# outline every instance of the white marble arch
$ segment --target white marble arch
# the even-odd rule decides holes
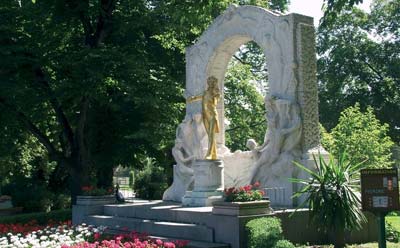
[[[267,59],[269,92],[265,100],[269,126],[261,151],[239,151],[232,153],[225,145],[225,130],[222,124],[217,141],[219,156],[224,160],[225,168],[225,187],[240,186],[253,181],[260,181],[264,187],[285,187],[286,201],[281,205],[296,205],[289,198],[296,187],[287,181],[287,177],[297,177],[299,173],[293,166],[292,160],[303,161],[309,160],[309,150],[319,147],[318,102],[316,72],[315,37],[312,18],[296,14],[281,15],[256,6],[240,6],[232,5],[219,16],[200,37],[195,44],[186,49],[186,88],[184,96],[187,100],[185,120],[181,123],[177,131],[177,143],[185,145],[180,146],[187,158],[203,158],[207,147],[207,137],[201,121],[201,101],[188,101],[193,97],[202,95],[206,87],[206,81],[209,76],[213,76],[217,78],[222,91],[227,66],[232,56],[239,47],[249,41],[255,41],[262,49]],[[174,183],[165,193],[163,199],[180,201],[182,189],[176,190],[181,185],[179,175],[174,175]],[[222,99],[218,107],[220,123],[224,123],[224,107]],[[179,166],[179,162],[175,168],[176,172]]]

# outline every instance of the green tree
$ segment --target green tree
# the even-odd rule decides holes
[[[176,126],[183,117],[184,100],[182,96],[184,82],[184,48],[192,43],[203,32],[210,22],[231,4],[241,1],[185,1],[159,0],[155,1],[77,0],[43,0],[1,1],[0,6],[2,21],[0,28],[0,112],[0,136],[1,144],[12,144],[7,154],[1,154],[2,159],[10,161],[19,153],[20,147],[33,137],[35,146],[43,150],[42,155],[51,165],[54,161],[56,165],[51,171],[48,182],[56,190],[63,190],[68,181],[73,199],[80,193],[82,185],[94,183],[99,187],[107,187],[111,183],[112,170],[116,165],[131,166],[140,166],[139,154],[156,158],[160,165],[169,166],[172,161],[170,153]],[[273,1],[274,6],[284,6],[287,1]],[[262,1],[263,6],[267,6],[269,2]]]
[[[352,163],[359,163],[365,160],[365,166],[370,167],[389,167],[393,165],[391,149],[393,145],[391,138],[387,136],[388,126],[387,124],[381,124],[375,116],[372,108],[368,107],[365,113],[361,112],[359,104],[356,104],[355,106],[345,109],[341,114],[338,125],[334,128],[330,134],[322,135],[322,144],[328,144],[327,150],[335,156],[337,156],[347,150],[348,156]]]
[[[23,132],[22,139],[31,134],[45,148],[49,161],[55,161],[57,166],[52,173],[49,184],[61,189],[65,186],[60,183],[69,181],[73,198],[80,193],[82,185],[91,183],[92,178],[96,178],[95,182],[100,186],[111,185],[112,168],[118,164],[127,165],[136,163],[133,154],[146,152],[166,162],[170,159],[164,154],[171,143],[170,138],[174,133],[174,128],[181,118],[183,106],[181,94],[182,90],[183,56],[179,51],[166,50],[153,36],[161,31],[156,23],[161,21],[153,17],[153,11],[145,2],[125,3],[111,1],[38,1],[34,4],[29,1],[22,1],[20,6],[17,1],[1,2],[0,11],[4,21],[0,28],[1,62],[0,109],[7,114],[2,118],[2,131],[0,135],[8,141],[15,139],[15,129]],[[170,64],[172,57],[177,57],[177,62]],[[13,144],[18,147],[23,141]]]
[[[262,143],[263,141],[266,129],[266,124],[264,100],[262,95],[255,86],[256,82],[261,82],[262,79],[256,78],[261,74],[252,72],[254,61],[246,63],[244,57],[241,60],[233,59],[226,74],[225,81],[224,98],[225,108],[225,116],[229,124],[225,134],[227,146],[234,151],[237,150],[246,150],[246,142],[248,138],[253,138],[257,141]]]
[[[322,10],[324,11],[324,15],[321,21],[322,26],[328,25],[335,20],[338,14],[345,10],[351,9],[354,5],[359,4],[363,2],[363,0],[324,0],[323,3]]]
[[[138,198],[145,199],[161,199],[164,191],[167,189],[167,184],[165,174],[165,170],[157,164],[153,158],[146,157],[142,159],[143,166],[135,175],[134,188]]]
[[[396,142],[400,142],[400,110],[400,63],[400,30],[398,21],[400,17],[400,2],[393,0],[374,0],[370,14],[355,8],[342,11],[328,26],[322,26],[318,29],[317,48],[319,56],[318,63],[320,122],[329,131],[336,125],[341,111],[359,101],[361,108],[370,106],[374,109],[378,119],[382,122],[389,124],[389,135]]]

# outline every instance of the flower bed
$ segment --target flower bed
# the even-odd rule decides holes
[[[112,195],[114,191],[115,190],[111,187],[107,189],[102,188],[98,188],[94,186],[83,186],[82,189],[82,195],[85,196],[99,196],[108,195]]]
[[[71,221],[59,222],[57,222],[50,220],[47,225],[39,225],[36,220],[35,220],[30,221],[30,222],[22,224],[16,223],[18,224],[0,224],[0,237],[2,237],[8,234],[21,234],[26,235],[33,232],[38,231],[42,229],[55,227],[60,226],[71,226]]]
[[[225,197],[225,201],[230,202],[241,202],[258,201],[262,200],[263,196],[266,195],[264,191],[259,189],[260,185],[260,183],[256,182],[256,183],[237,188],[234,187],[230,188],[224,190]]]
[[[263,200],[263,196],[265,195],[264,191],[259,189],[260,185],[257,181],[255,184],[236,188],[235,187],[229,188],[224,190],[225,198],[225,202],[214,202],[213,205],[212,213],[216,215],[242,216],[259,215],[266,215],[271,213],[272,209],[269,207],[270,203],[268,200]]]
[[[52,248],[56,247],[67,248],[105,248],[109,247],[115,248],[119,247],[130,248],[174,248],[186,246],[187,241],[179,241],[167,242],[157,239],[150,239],[145,235],[134,232],[120,235],[108,235],[104,233],[106,227],[96,227],[83,225],[77,226],[71,226],[71,222],[59,223],[50,223],[46,226],[37,225],[35,221],[25,224],[0,224],[0,247],[15,247],[42,248],[47,247]]]

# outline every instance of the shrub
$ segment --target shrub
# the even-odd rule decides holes
[[[264,218],[260,218],[249,221],[245,226],[247,234],[248,240],[248,248],[269,248],[274,247],[277,242],[283,238],[281,224],[280,219],[273,217],[266,217]]]
[[[2,189],[5,194],[9,194],[12,198],[12,202],[13,206],[18,207],[23,207],[23,212],[41,212],[50,211],[53,204],[54,194],[47,189],[45,184],[41,182],[37,182],[32,178],[28,178],[22,175],[18,175],[13,178],[12,182],[4,186]]]
[[[38,224],[42,225],[46,225],[50,220],[58,222],[67,221],[72,219],[72,213],[71,209],[66,209],[62,210],[57,210],[49,212],[30,213],[26,214],[21,214],[9,216],[1,216],[0,219],[0,223],[4,224],[11,223],[18,223],[23,224],[31,222],[32,220],[36,220]]]
[[[324,231],[330,231],[334,233],[334,241],[335,247],[344,247],[345,243],[344,231],[357,229],[361,228],[362,223],[367,221],[360,208],[361,202],[359,197],[356,193],[359,186],[359,182],[357,178],[360,169],[364,167],[363,163],[353,164],[347,158],[346,153],[342,153],[336,160],[332,155],[327,163],[321,155],[319,155],[319,163],[314,156],[314,160],[317,170],[313,171],[298,163],[294,162],[299,168],[310,174],[310,178],[306,179],[291,179],[293,182],[305,185],[300,191],[294,194],[294,198],[305,194],[307,198],[299,207],[309,204],[310,216],[310,220],[318,226],[319,230]]]
[[[280,240],[275,244],[274,248],[295,248],[295,247],[290,241],[286,240]]]
[[[167,177],[165,172],[163,168],[157,165],[153,158],[147,158],[143,160],[144,168],[138,172],[135,176],[134,187],[137,197],[144,199],[161,199],[163,194],[167,187]]]
[[[53,204],[52,200],[54,196],[49,190],[47,190],[45,186],[41,185],[33,185],[30,187],[26,188],[23,190],[17,190],[13,191],[12,196],[12,201],[14,206],[19,206],[23,207],[23,212],[45,212],[50,210]]]
[[[330,134],[328,134],[322,130],[322,144],[326,146],[325,148],[336,157],[345,151],[349,156],[352,163],[359,163],[365,160],[365,166],[373,168],[383,168],[390,167],[393,165],[391,148],[394,144],[388,134],[389,126],[386,124],[382,124],[376,117],[371,107],[368,107],[365,112],[361,112],[359,104],[356,104],[355,106],[347,108],[342,112],[337,126],[332,129]]]
[[[62,194],[63,193],[58,193],[54,195],[53,202],[52,210],[65,209],[66,209],[70,208],[71,204],[71,199],[70,195]]]

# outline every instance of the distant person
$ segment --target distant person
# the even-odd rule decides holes
[[[119,191],[120,188],[118,183],[117,183],[115,192],[115,196],[118,203],[123,203],[125,202],[125,198],[122,193],[122,192]]]

